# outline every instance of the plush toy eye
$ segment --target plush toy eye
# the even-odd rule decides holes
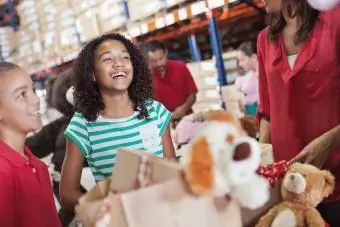
[[[247,158],[251,155],[251,149],[250,144],[246,143],[241,143],[236,146],[234,151],[233,160],[238,161],[239,161],[243,160]]]

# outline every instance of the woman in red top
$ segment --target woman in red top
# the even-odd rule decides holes
[[[332,226],[338,226],[340,222],[340,148],[339,143],[335,138],[339,136],[340,113],[340,7],[327,12],[320,12],[311,8],[305,0],[265,0],[266,8],[271,18],[269,27],[261,32],[258,41],[260,107],[259,111],[260,129],[260,141],[272,143],[276,160],[291,160],[301,152],[313,155],[317,151],[317,157],[329,155],[324,167],[332,172],[337,177],[337,183],[335,191],[332,196],[318,208],[325,219]],[[333,135],[328,146],[314,146],[323,143],[323,134]],[[313,146],[308,145],[313,141]]]

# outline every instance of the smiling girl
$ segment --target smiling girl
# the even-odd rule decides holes
[[[171,113],[160,103],[150,99],[152,95],[152,80],[141,52],[127,39],[117,34],[109,34],[93,40],[87,44],[81,52],[74,67],[75,85],[74,95],[76,112],[65,133],[67,138],[67,152],[63,166],[60,191],[61,199],[65,206],[73,208],[81,195],[80,186],[80,179],[83,162],[85,157],[97,182],[111,176],[115,160],[117,149],[122,148],[138,149],[171,159],[175,158],[173,145],[170,137],[169,124]]]

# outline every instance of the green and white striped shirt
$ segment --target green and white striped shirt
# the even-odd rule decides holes
[[[75,113],[68,126],[65,132],[66,136],[77,145],[87,160],[94,176],[97,182],[111,176],[114,165],[115,165],[116,153],[119,148],[126,148],[143,150],[157,155],[162,157],[163,153],[162,141],[161,138],[171,118],[171,113],[159,102],[152,100],[147,100],[146,104],[149,115],[148,120],[137,118],[138,111],[129,117],[118,119],[105,119],[99,116],[96,121],[92,122],[87,121],[81,113]]]

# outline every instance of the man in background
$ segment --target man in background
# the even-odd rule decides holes
[[[168,51],[162,43],[158,41],[152,41],[144,45],[141,48],[148,61],[149,67],[154,79],[154,91],[155,89],[154,99],[162,103],[169,110],[173,113],[172,116],[173,120],[180,120],[184,116],[192,113],[192,107],[196,100],[197,88],[190,72],[186,65],[182,62],[168,59]]]

